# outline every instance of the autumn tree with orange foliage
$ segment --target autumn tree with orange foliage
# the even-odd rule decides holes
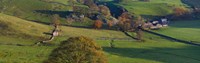
[[[113,26],[113,22],[109,20],[107,23],[109,29]]]
[[[185,14],[189,11],[181,7],[176,7],[174,10],[175,17],[176,16],[180,16]]]
[[[96,20],[94,23],[94,28],[96,29],[100,29],[102,27],[103,23],[101,20]]]

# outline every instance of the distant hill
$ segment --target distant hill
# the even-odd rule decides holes
[[[68,13],[67,11],[71,11],[72,10],[72,6],[70,5],[69,0],[1,0],[0,3],[1,13],[2,13],[14,16],[19,17],[26,20],[33,21],[37,21],[45,23],[50,23],[51,19],[51,15],[54,14],[59,14],[63,15],[60,17],[62,17],[61,21],[64,22],[65,20],[64,18],[66,17]],[[173,13],[173,7],[180,6],[184,6],[184,4],[180,1],[182,0],[151,0],[148,2],[146,2],[138,0],[126,0],[125,2],[115,3],[114,4],[117,6],[121,6],[123,7],[130,12],[136,14],[141,15],[145,17],[159,16],[163,16],[168,15]],[[73,4],[76,6],[87,6],[80,3],[76,2]],[[113,3],[113,0],[98,0],[106,2],[105,1],[109,3]],[[80,25],[80,23],[76,23],[72,25]],[[38,12],[38,11],[42,11],[43,12]],[[120,12],[116,12],[114,13],[118,13]],[[89,24],[85,23],[87,24],[86,26]],[[85,25],[84,23],[83,26]],[[106,5],[105,3],[104,5]],[[27,4],[24,4],[25,3]]]

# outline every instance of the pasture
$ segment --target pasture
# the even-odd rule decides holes
[[[169,36],[173,37],[174,38],[180,39],[188,41],[197,42],[195,43],[200,43],[200,38],[199,40],[200,36],[198,35],[200,35],[199,31],[200,33],[200,25],[199,27],[200,21],[198,20],[192,20],[194,21],[190,20],[192,21],[171,21],[169,26],[171,27],[161,29],[159,30],[155,30],[155,32]]]
[[[170,63],[198,63],[200,62],[199,58],[200,58],[199,54],[200,50],[199,52],[200,47],[196,46],[189,45],[176,42],[168,41],[170,40],[163,39],[160,37],[149,34],[145,37],[147,38],[151,37],[154,39],[144,39],[146,40],[145,42],[129,41],[122,41],[124,40],[118,41],[119,40],[114,41],[115,48],[111,48],[109,44],[110,40],[97,40],[96,42],[103,47],[103,51],[104,50],[109,61],[109,63],[141,63],[139,62],[146,63]],[[14,63],[12,62],[21,63],[36,63],[34,62],[40,63],[44,60],[47,59],[52,50],[57,47],[57,45],[47,46],[20,46],[12,45],[6,44],[8,45],[2,45],[1,43],[0,49],[1,53],[0,58],[1,59],[0,62],[3,63]],[[19,41],[22,42],[24,41]]]

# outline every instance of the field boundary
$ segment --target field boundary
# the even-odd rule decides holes
[[[158,33],[152,31],[146,30],[142,30],[145,32],[159,36],[169,40],[171,40],[175,42],[178,42],[187,44],[196,46],[200,46],[200,44],[194,43],[193,42],[180,39],[175,38],[168,36]]]

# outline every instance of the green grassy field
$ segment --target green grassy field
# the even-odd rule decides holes
[[[39,10],[46,11],[68,11],[69,9],[69,7],[59,4],[50,3],[46,2],[44,2],[37,0],[4,0],[0,1],[0,6],[1,8],[5,8],[4,10],[0,9],[1,12],[2,10],[2,13],[18,17],[29,20],[38,21],[48,23],[51,21],[51,17],[50,13],[48,14],[37,12],[35,12]],[[25,3],[27,4],[24,4]]]
[[[180,1],[182,0],[150,0],[150,2],[146,2],[136,1],[127,0],[127,2],[125,2],[117,4],[118,5],[122,6],[128,10],[129,12],[141,15],[148,16],[161,16],[168,15],[173,13],[173,8],[176,7],[181,7],[185,5]]]
[[[107,54],[109,61],[109,63],[189,63],[199,63],[199,55],[198,51],[199,47],[196,47],[183,44],[177,43],[172,42],[163,40],[161,41],[155,41],[151,40],[144,43],[132,42],[119,41],[118,43],[116,40],[115,44],[117,48],[112,49],[114,48],[106,47],[105,45],[104,49]]]
[[[200,20],[197,20],[193,21],[174,21],[170,22],[170,26],[169,24],[170,27],[159,30],[154,31],[168,36],[169,36],[179,39],[190,41],[196,42],[200,42],[200,36],[198,35],[200,35],[199,31],[200,33],[200,28],[199,23],[200,25]]]
[[[1,24],[0,31],[1,29],[0,35],[1,39],[0,40],[1,42],[0,43],[26,43],[22,41],[24,40],[22,39],[26,39],[28,38],[30,42],[25,42],[29,44],[30,43],[32,43],[36,41],[40,41],[45,39],[46,35],[42,33],[45,32],[49,32],[51,28],[50,27],[46,25],[40,24],[33,22],[27,21],[22,19],[7,15],[3,14],[0,13],[0,26]],[[19,41],[14,39],[19,39],[23,42],[11,42],[14,41]]]
[[[114,42],[115,46],[115,48],[110,48],[109,43],[111,41],[107,40],[98,40],[97,43],[102,46],[110,63],[153,63],[194,63],[198,63],[200,62],[199,57],[200,59],[200,56],[198,56],[200,51],[199,52],[200,47],[193,46],[176,42],[172,42],[150,34],[147,34],[146,37],[145,42],[141,42],[133,41],[132,42],[128,41],[116,41]],[[48,58],[48,56],[54,48],[58,47],[56,46],[25,46],[7,45],[1,45],[0,48],[0,63],[14,63],[12,62],[19,63],[40,63],[44,60]],[[154,39],[149,39],[147,38],[151,37],[156,38]]]
[[[34,14],[35,10],[46,10],[51,9],[51,4],[45,3],[38,0],[8,0],[10,1],[6,0],[2,0],[6,2],[0,2],[0,6],[4,6],[6,8],[3,12],[3,13],[19,17],[31,20],[35,20],[38,19],[42,21],[45,21],[49,19],[45,18],[43,17],[45,16],[40,16],[39,14],[35,13]],[[24,4],[25,3],[27,4]],[[41,17],[38,17],[39,16]]]
[[[68,3],[69,0],[52,0],[52,1],[61,3],[65,4],[69,4],[69,1]]]

